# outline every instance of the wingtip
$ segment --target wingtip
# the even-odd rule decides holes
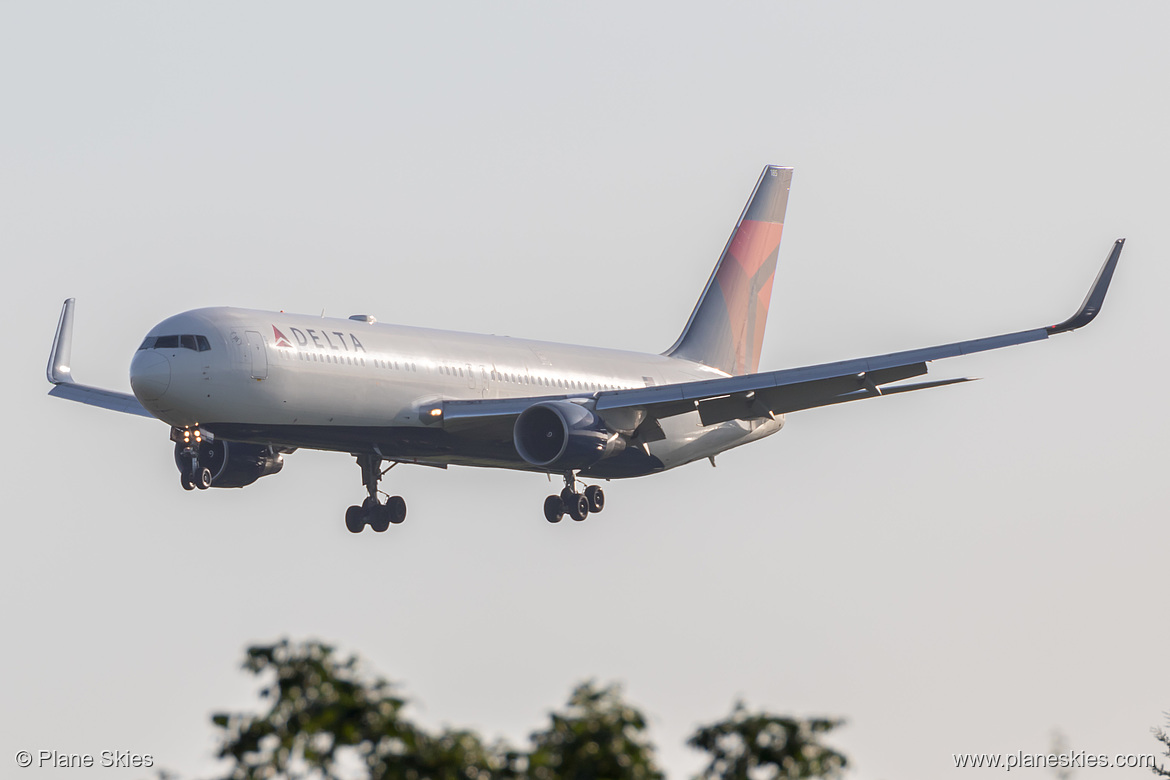
[[[1125,238],[1118,238],[1114,244],[1095,280],[1079,309],[1069,318],[1062,322],[1047,328],[1048,336],[1077,329],[1086,325],[1093,321],[1102,308],[1104,299],[1110,284],[1122,250],[1125,242]]]
[[[46,371],[48,381],[55,385],[72,383],[73,379],[71,371],[71,352],[73,311],[75,299],[71,297],[66,299],[63,303]]]

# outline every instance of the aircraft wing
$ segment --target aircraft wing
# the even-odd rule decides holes
[[[927,374],[927,362],[1041,340],[1088,325],[1099,312],[1119,258],[1125,239],[1117,240],[1078,311],[1068,319],[1056,325],[979,339],[838,362],[701,381],[597,393],[590,396],[597,412],[613,429],[633,434],[642,441],[655,441],[656,420],[696,410],[704,426],[736,419],[751,419],[868,398],[948,385],[972,380],[965,377],[882,387],[889,384]],[[567,395],[527,398],[438,402],[428,412],[435,421],[447,426],[499,424],[513,418],[534,402],[576,397]]]
[[[55,386],[49,391],[50,395],[112,410],[147,417],[154,418],[132,394],[92,387],[74,382],[71,371],[71,354],[73,323],[73,309],[76,299],[70,298],[64,302],[46,371],[48,380]]]

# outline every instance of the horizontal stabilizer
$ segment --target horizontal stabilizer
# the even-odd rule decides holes
[[[869,398],[884,397],[917,390],[929,389],[978,380],[977,376],[954,378],[886,387],[882,387],[879,393],[860,391],[820,400],[815,403],[794,408],[785,409],[784,412],[791,412]]]

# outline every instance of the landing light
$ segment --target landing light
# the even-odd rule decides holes
[[[432,408],[429,413],[432,417],[437,417],[441,416],[442,412],[441,408]]]

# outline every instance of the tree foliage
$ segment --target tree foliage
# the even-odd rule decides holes
[[[339,758],[346,752],[367,768],[370,780],[418,780],[425,778],[484,780],[493,776],[495,756],[474,733],[454,731],[430,735],[402,716],[406,700],[395,694],[393,686],[382,678],[367,679],[355,655],[340,660],[331,646],[316,642],[294,645],[285,640],[276,644],[248,648],[244,669],[256,675],[274,677],[259,693],[271,705],[264,715],[215,713],[211,721],[223,731],[219,757],[234,762],[226,780],[266,780],[270,778],[341,780]]]
[[[663,780],[664,776],[654,762],[654,748],[646,737],[647,721],[643,714],[623,700],[618,685],[599,689],[592,681],[578,686],[571,694],[565,710],[551,714],[548,728],[531,734],[532,748],[527,757],[528,775],[534,780],[598,780],[602,778],[616,780]]]
[[[820,737],[844,722],[840,720],[822,719],[801,720],[764,713],[750,713],[740,701],[727,719],[699,728],[690,738],[686,744],[710,754],[710,761],[699,776],[703,780],[794,780],[798,778],[838,778],[848,762],[844,755],[819,743]]]
[[[520,750],[501,741],[488,744],[474,731],[445,729],[433,733],[417,725],[404,713],[409,704],[389,681],[367,674],[356,656],[340,657],[332,646],[314,641],[297,644],[285,641],[248,648],[243,668],[263,680],[260,695],[267,709],[259,713],[216,713],[211,720],[220,732],[219,757],[231,763],[223,780],[348,780],[356,776],[373,780],[665,780],[656,762],[645,715],[624,700],[620,686],[587,682],[574,689],[564,707],[550,713],[547,726],[531,734],[529,747]],[[760,713],[751,714],[738,704],[728,719],[699,729],[687,743],[713,756],[701,780],[768,780],[783,778],[835,778],[846,762],[842,755],[819,744],[818,737],[841,723],[833,720],[798,720]]]
[[[1162,754],[1170,759],[1170,732],[1163,728],[1152,728],[1155,737],[1167,750]],[[1165,765],[1155,765],[1150,768],[1156,776],[1166,778],[1170,778],[1170,769]],[[1170,713],[1166,713],[1167,726],[1170,726]]]

